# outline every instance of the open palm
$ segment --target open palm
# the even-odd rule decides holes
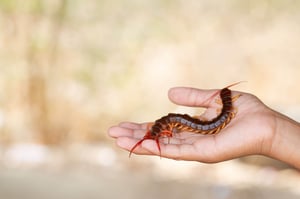
[[[217,162],[252,154],[267,154],[271,147],[271,142],[274,130],[275,119],[274,112],[262,103],[258,98],[251,94],[233,91],[232,96],[241,95],[233,104],[236,111],[236,115],[228,125],[217,134],[211,135],[204,135],[187,132],[176,133],[170,139],[164,138],[160,139],[161,155],[163,157],[181,160],[191,160],[205,162]],[[217,90],[206,90],[184,87],[171,88],[169,92],[169,97],[172,102],[180,105],[196,107],[203,107],[208,108],[202,116],[207,117],[215,112],[221,107],[210,97],[215,94]],[[131,122],[123,122],[118,125],[111,127],[108,132],[111,137],[115,138],[118,146],[128,151],[145,135],[147,128],[147,123],[139,124]],[[146,155],[160,155],[156,142],[153,140],[145,140],[141,145],[134,150],[134,153]]]

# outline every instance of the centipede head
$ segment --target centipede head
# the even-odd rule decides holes
[[[131,155],[136,148],[140,145],[141,145],[143,141],[147,139],[151,139],[152,138],[148,135],[150,135],[150,131],[147,131],[146,135],[132,147],[129,154],[129,159],[131,156]]]
[[[151,131],[149,130],[148,130],[145,136],[132,147],[129,154],[129,159],[131,156],[131,155],[135,149],[143,143],[143,141],[148,140],[146,139],[150,139],[155,140],[160,154],[160,158],[161,156],[161,150],[159,141],[159,137],[154,137],[151,135]]]

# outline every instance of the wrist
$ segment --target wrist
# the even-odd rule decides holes
[[[275,126],[273,134],[271,141],[271,146],[268,154],[265,154],[271,157],[282,161],[294,166],[295,167],[299,169],[300,169],[300,152],[299,148],[300,136],[300,124],[297,122],[279,113],[276,113],[275,120]]]

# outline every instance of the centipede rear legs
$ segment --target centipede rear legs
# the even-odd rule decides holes
[[[234,96],[230,99],[232,100],[230,101],[235,102],[238,98],[242,96],[242,94],[238,94]],[[218,97],[219,98],[215,99],[215,103],[217,103],[217,104],[222,106],[223,105],[222,100],[222,99]],[[233,106],[232,109],[233,109],[232,114],[233,112],[233,118],[237,112],[237,108]],[[218,108],[216,111],[216,112],[218,116],[221,112],[222,108]]]
[[[231,98],[232,102],[234,102],[240,97],[241,97],[242,94],[238,94],[236,95]],[[223,105],[222,102],[222,100],[218,97],[219,98],[215,99],[215,103],[220,104],[218,105]]]

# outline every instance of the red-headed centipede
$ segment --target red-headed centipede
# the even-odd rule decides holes
[[[160,154],[161,154],[161,150],[159,140],[162,137],[168,137],[168,138],[172,137],[174,133],[185,131],[206,135],[207,134],[214,134],[219,133],[221,129],[222,129],[234,118],[235,114],[235,110],[233,107],[233,101],[239,97],[240,95],[233,97],[230,89],[228,88],[240,83],[240,82],[228,86],[224,88],[212,95],[209,99],[220,93],[220,96],[223,106],[220,114],[211,120],[207,121],[201,120],[190,116],[186,114],[169,113],[168,115],[162,117],[154,122],[154,123],[141,140],[136,143],[130,150],[129,158],[133,152],[138,146],[142,144],[143,141],[147,139],[151,139],[155,140]]]

